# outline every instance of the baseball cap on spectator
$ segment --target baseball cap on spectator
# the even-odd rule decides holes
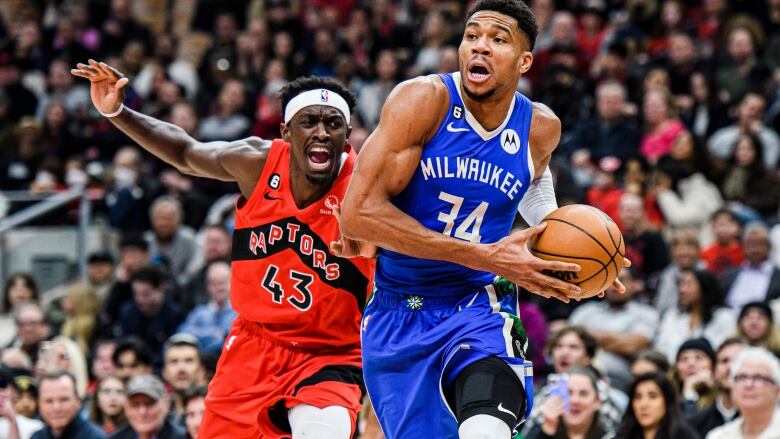
[[[194,335],[187,333],[177,333],[173,335],[168,338],[164,345],[163,350],[166,351],[173,346],[187,345],[192,346],[199,350],[200,348],[198,339]]]
[[[107,263],[114,264],[114,259],[110,252],[103,250],[97,251],[89,255],[88,260],[88,264],[97,263]]]
[[[710,343],[704,338],[694,338],[686,341],[681,345],[677,353],[676,359],[679,359],[683,352],[690,350],[696,350],[702,352],[706,355],[711,359],[713,365],[716,364],[716,355]]]
[[[146,374],[142,374],[134,377],[128,381],[125,394],[128,398],[140,394],[145,395],[156,401],[162,399],[166,396],[165,390],[162,381],[154,375]]]
[[[771,309],[769,305],[765,302],[757,301],[753,301],[755,302],[750,302],[744,305],[740,311],[738,321],[743,319],[742,318],[746,315],[748,311],[753,310],[757,310],[763,314],[769,319],[770,323],[773,323],[773,314]]]

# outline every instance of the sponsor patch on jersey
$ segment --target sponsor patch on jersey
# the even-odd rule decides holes
[[[516,131],[512,129],[506,129],[501,132],[500,138],[500,142],[502,147],[506,152],[510,154],[514,154],[518,152],[520,148],[520,142],[519,137]]]

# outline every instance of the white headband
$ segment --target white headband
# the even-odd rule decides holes
[[[338,109],[342,113],[346,120],[347,126],[350,122],[350,115],[349,106],[344,98],[337,93],[326,89],[314,89],[299,94],[289,101],[285,109],[285,124],[289,123],[293,116],[305,107],[318,105],[325,106],[329,106]]]

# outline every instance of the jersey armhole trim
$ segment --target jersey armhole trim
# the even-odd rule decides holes
[[[236,215],[242,215],[251,210],[256,206],[265,189],[266,183],[273,170],[276,168],[278,161],[281,156],[281,150],[284,146],[284,142],[278,139],[272,141],[268,151],[268,155],[261,174],[256,183],[252,194],[249,199],[245,199],[243,205],[238,204],[242,201],[241,196],[236,203]]]
[[[448,98],[448,104],[446,112],[444,117],[438,127],[434,135],[428,140],[423,144],[423,149],[426,145],[430,144],[439,138],[444,130],[451,113],[452,109],[454,103],[452,94],[448,85],[446,81],[445,75],[437,75],[437,77],[443,84],[447,90]]]

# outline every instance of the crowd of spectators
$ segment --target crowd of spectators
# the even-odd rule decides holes
[[[32,275],[18,272],[7,277],[0,307],[0,437],[196,437],[206,388],[234,316],[229,300],[232,210],[239,193],[234,185],[184,176],[143,151],[98,114],[91,104],[88,84],[70,75],[69,69],[90,58],[106,61],[130,78],[124,105],[176,124],[201,140],[232,140],[251,135],[276,138],[283,111],[275,95],[284,84],[304,74],[332,76],[353,90],[358,99],[350,141],[358,150],[378,121],[382,104],[394,86],[408,77],[456,71],[466,1],[406,0],[168,0],[44,0],[0,3],[0,188],[44,194],[85,187],[92,196],[94,213],[120,237],[119,245],[89,254],[88,279],[40,292]],[[566,304],[521,294],[520,310],[530,341],[528,356],[535,361],[536,407],[520,433],[525,438],[697,438],[767,437],[780,430],[780,214],[780,0],[528,0],[540,26],[532,70],[516,87],[524,94],[551,107],[562,121],[562,139],[551,163],[560,204],[587,203],[603,210],[620,225],[633,266],[620,274],[626,294],[609,289],[604,299]],[[73,224],[78,210],[70,205],[61,214],[46,216],[44,224]],[[382,437],[368,415],[360,423],[364,439]],[[162,5],[161,21],[143,14],[151,5]]]

